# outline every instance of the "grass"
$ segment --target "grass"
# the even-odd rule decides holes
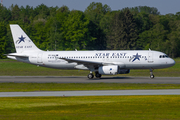
[[[145,89],[178,89],[180,88],[180,84],[139,84],[121,83],[0,83],[0,92],[16,92],[38,91],[65,91],[82,90],[122,90]]]
[[[117,120],[121,119],[132,120],[140,120],[138,119],[145,120],[179,120],[180,116],[180,97],[177,95],[168,95],[166,96],[95,96],[73,97],[8,97],[0,98],[0,120],[7,120],[11,119],[16,120],[30,120],[49,119],[72,120],[77,120],[81,119],[90,120],[95,119],[102,120]],[[80,83],[66,83],[62,84],[58,83],[0,83],[0,92],[15,91],[52,91],[75,90],[116,90],[123,89],[121,90],[130,89],[180,89],[180,84],[138,84],[116,83],[90,83],[86,84]],[[61,70],[39,67],[32,65],[15,61],[13,60],[5,59],[0,61],[0,76],[86,76],[90,71],[76,70]],[[155,70],[154,73],[157,77],[158,76],[180,77],[180,58],[177,59],[175,59],[176,65],[170,68]],[[117,75],[120,76],[149,76],[149,70],[132,70],[130,74],[126,75]]]
[[[38,67],[34,65],[29,64],[20,62],[14,60],[6,59],[0,59],[0,76],[87,76],[88,73],[89,75],[89,71],[81,70],[65,70],[46,68],[42,67]],[[158,69],[154,70],[154,73],[156,77],[163,77],[161,76],[168,77],[180,77],[180,58],[175,58],[177,59],[173,59],[177,62],[176,63],[173,67],[162,69]],[[131,70],[130,74],[125,74],[115,75],[118,76],[149,76],[149,70]]]
[[[120,120],[118,119],[125,120],[169,120],[173,119],[174,120],[179,120],[180,116],[180,110],[179,112],[180,104],[180,96],[92,96],[90,97],[27,97],[23,98],[19,97],[7,98],[0,98],[0,119],[5,120],[13,119],[14,120],[25,120],[23,119],[29,120],[33,119],[34,120],[44,119],[73,120],[93,120],[91,119],[100,120]]]

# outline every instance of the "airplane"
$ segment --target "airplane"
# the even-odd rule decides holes
[[[16,51],[16,53],[11,53],[7,54],[8,58],[27,63],[33,64],[39,66],[51,68],[62,69],[73,69],[88,70],[91,72],[86,76],[90,79],[94,79],[94,72],[96,78],[101,78],[102,75],[107,75],[126,74],[130,73],[130,69],[149,69],[150,71],[150,78],[152,79],[154,78],[153,71],[154,69],[158,69],[170,67],[174,65],[175,61],[169,57],[164,53],[158,51],[148,50],[110,50],[78,51],[77,50],[73,51],[44,51],[39,49],[21,28],[19,25],[15,24],[10,24],[10,27],[15,47]]]

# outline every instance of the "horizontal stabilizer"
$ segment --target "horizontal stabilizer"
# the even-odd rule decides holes
[[[4,54],[7,56],[20,57],[26,58],[29,57],[29,56],[21,54],[15,53],[11,53],[9,54]]]

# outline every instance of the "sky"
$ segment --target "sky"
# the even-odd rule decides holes
[[[85,11],[85,9],[91,4],[89,3],[96,2],[101,2],[103,5],[106,4],[113,10],[120,10],[126,7],[146,6],[153,7],[157,8],[161,15],[169,14],[170,13],[175,14],[178,12],[180,12],[180,0],[3,0],[3,5],[8,8],[13,4],[15,5],[16,4],[19,6],[23,6],[25,7],[27,5],[35,7],[41,4],[44,4],[49,7],[53,7],[57,6],[60,7],[64,5],[68,7],[71,10],[78,10]]]

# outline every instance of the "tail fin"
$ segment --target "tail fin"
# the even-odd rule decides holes
[[[11,24],[10,26],[12,35],[13,37],[15,48],[17,53],[21,53],[25,51],[40,51],[32,41],[21,28],[19,25],[15,24]]]

